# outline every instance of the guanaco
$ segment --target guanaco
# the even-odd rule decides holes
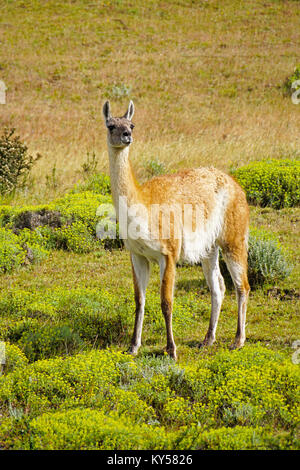
[[[118,221],[125,220],[125,227],[120,232],[126,248],[130,251],[136,305],[134,329],[130,349],[131,354],[137,354],[141,341],[146,289],[148,284],[151,261],[159,264],[160,274],[161,309],[165,319],[167,338],[166,352],[176,360],[176,347],[173,336],[172,325],[172,311],[176,264],[180,260],[191,263],[200,263],[211,294],[211,313],[209,326],[202,345],[212,345],[215,340],[216,330],[221,307],[225,292],[225,286],[219,265],[219,251],[220,247],[236,290],[238,309],[237,330],[233,347],[238,348],[244,346],[246,313],[249,289],[247,274],[247,250],[249,219],[249,210],[244,191],[232,177],[214,168],[200,168],[183,170],[175,174],[157,176],[143,184],[137,183],[129,158],[129,148],[132,143],[134,105],[131,100],[127,110],[123,117],[112,117],[109,104],[107,100],[103,107],[103,114],[107,130],[107,137],[112,196]],[[164,236],[163,220],[168,220],[168,235]],[[152,213],[156,214],[156,225],[148,222],[154,218]],[[132,224],[137,229],[132,231]]]

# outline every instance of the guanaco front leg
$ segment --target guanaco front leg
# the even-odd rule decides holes
[[[172,325],[172,317],[173,295],[174,286],[175,278],[175,272],[176,266],[174,261],[171,256],[164,256],[160,264],[161,288],[161,307],[164,317],[166,325],[167,339],[167,345],[166,350],[169,355],[176,361],[176,347],[173,336]]]
[[[136,306],[134,330],[132,338],[131,345],[129,352],[134,355],[137,354],[138,350],[141,345],[141,339],[144,315],[145,297],[147,285],[149,280],[149,276],[150,268],[149,261],[145,257],[132,253],[131,256],[131,260],[133,276],[135,296],[135,302]]]

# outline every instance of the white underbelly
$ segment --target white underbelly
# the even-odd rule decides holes
[[[127,238],[129,239],[124,240],[125,247],[130,251],[136,254],[146,257],[150,261],[159,263],[163,255],[163,249],[160,242],[158,240],[142,239],[141,238],[135,239]]]

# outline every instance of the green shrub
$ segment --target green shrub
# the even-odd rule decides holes
[[[163,428],[156,427],[143,424],[134,425],[131,421],[123,419],[118,419],[105,415],[102,411],[89,409],[79,409],[65,412],[59,412],[52,414],[45,414],[31,421],[29,426],[31,445],[33,449],[54,450],[58,449],[75,450],[82,450],[86,449],[93,450],[154,450],[167,448],[167,437]]]
[[[101,246],[108,249],[121,248],[122,243],[118,235],[118,225],[115,226],[115,238],[109,238],[97,239],[97,232],[100,223],[106,224],[105,214],[98,210],[102,207],[113,207],[111,197],[89,191],[69,193],[46,205],[18,207],[2,206],[0,210],[0,224],[15,231],[18,235],[19,243],[28,245],[32,258],[36,261],[42,261],[48,254],[48,250],[62,249],[79,253],[86,253],[97,249]],[[103,178],[103,187],[108,182]]]
[[[173,369],[169,375],[169,383],[172,390],[178,395],[193,402],[203,402],[206,395],[206,391],[209,386],[211,382],[211,373],[209,369],[200,367],[196,368],[193,366],[186,365],[184,369],[179,368]]]
[[[154,374],[152,378],[144,378],[138,381],[135,381],[130,388],[130,390],[136,392],[140,398],[154,408],[155,412],[159,420],[161,417],[163,408],[164,408],[166,401],[175,398],[174,390],[172,391],[168,383],[168,378],[160,374]]]
[[[2,373],[7,374],[15,370],[23,368],[28,364],[28,360],[22,351],[16,346],[12,344],[6,343],[4,343],[5,347],[5,355]],[[0,376],[1,374],[1,361],[0,363]]]
[[[22,246],[20,241],[17,236],[10,231],[0,227],[0,273],[11,272],[15,268],[25,263],[26,257],[26,250]]]
[[[34,263],[39,263],[45,260],[49,256],[49,251],[45,248],[46,244],[42,242],[41,234],[37,231],[32,231],[25,229],[19,233],[18,237],[19,243],[20,243],[27,248],[27,258],[30,258],[30,261]]]
[[[122,416],[128,418],[133,422],[140,423],[152,423],[156,421],[156,417],[154,409],[139,397],[137,393],[127,390],[119,389],[121,388],[112,387],[103,393],[104,394],[99,393],[94,401],[90,401],[93,407],[115,416]],[[134,368],[132,363],[124,364],[132,369]]]
[[[58,237],[58,243],[61,239],[63,242],[62,247],[69,250],[79,252],[84,252],[91,251],[96,248],[101,244],[106,248],[117,248],[122,247],[118,235],[118,231],[116,228],[116,238],[110,239],[111,238],[101,240],[96,239],[96,228],[98,223],[102,220],[104,216],[99,209],[102,205],[112,207],[112,201],[110,196],[105,196],[89,191],[84,191],[79,193],[70,193],[57,200],[53,203],[56,210],[58,210],[67,221],[69,221],[67,225],[60,228],[55,229],[55,236]]]
[[[290,95],[292,92],[293,94],[293,90],[298,89],[300,88],[300,86],[299,84],[296,88],[292,89],[292,86],[294,82],[300,80],[300,64],[296,66],[295,66],[293,74],[285,80],[284,84],[284,88],[286,92]]]
[[[208,431],[204,431],[196,425],[181,430],[176,438],[174,447],[178,450],[267,450],[283,448],[286,449],[294,449],[298,448],[296,441],[288,435],[284,439],[280,436],[272,436],[272,432],[268,431],[261,427],[251,427],[237,426],[232,428],[222,427],[218,429]],[[282,446],[284,442],[284,448]]]
[[[196,423],[205,428],[210,427],[214,428],[222,426],[274,426],[286,428],[292,430],[296,429],[300,422],[300,409],[299,405],[300,391],[300,377],[298,367],[278,354],[261,346],[251,347],[246,346],[240,351],[220,351],[215,356],[203,359],[196,365],[188,365],[183,368],[171,369],[167,377],[166,389],[169,388],[168,395],[159,414],[161,422],[173,426]]]
[[[97,210],[101,204],[112,204],[111,196],[105,196],[88,191],[84,191],[79,193],[67,193],[62,197],[44,205],[16,207],[8,206],[1,206],[0,211],[0,220],[2,226],[8,226],[19,231],[25,228],[36,229],[37,225],[58,228],[70,225],[75,222],[83,222],[94,234],[97,221]],[[35,221],[28,221],[25,215],[29,213],[35,215],[37,220],[42,219],[42,223],[35,224]],[[53,224],[53,219],[50,215],[55,213],[55,224]]]
[[[206,413],[205,406],[198,402],[194,403],[181,397],[177,397],[167,401],[164,407],[162,414],[162,420],[164,424],[175,427],[184,426],[188,423],[191,425],[200,422],[204,422],[206,419]]]
[[[70,193],[61,198],[56,200],[52,204],[66,219],[73,222],[76,221],[82,221],[89,228],[95,232],[96,224],[96,215],[98,207],[102,204],[108,204],[112,202],[110,196],[104,196],[88,191],[77,193]]]
[[[99,247],[99,244],[90,232],[87,226],[81,221],[76,221],[71,224],[61,228],[57,228],[50,232],[49,233],[49,241],[52,247],[56,249],[63,249],[77,253],[87,253],[93,251],[97,247]]]
[[[44,360],[20,367],[0,378],[0,400],[3,419],[0,425],[0,442],[11,448],[28,448],[32,445],[36,448],[93,448],[110,449],[112,444],[117,448],[147,448],[196,449],[297,449],[297,430],[300,420],[300,381],[299,368],[282,354],[258,345],[232,351],[224,350],[184,366],[175,365],[168,357],[140,357],[134,360],[131,356],[111,351],[92,351],[69,357]],[[125,422],[132,433],[130,439],[125,432]],[[168,434],[161,426],[168,426]],[[90,420],[93,415],[94,424]]]
[[[68,357],[36,361],[23,369],[19,369],[5,376],[0,376],[0,399],[3,409],[11,407],[23,410],[26,414],[35,415],[62,407],[67,408],[77,406],[89,406],[96,399],[99,394],[112,387],[117,385],[120,375],[119,364],[132,362],[132,358],[124,354],[103,350],[83,353]]]
[[[35,160],[31,155],[28,155],[28,149],[26,145],[22,143],[19,136],[14,136],[15,129],[8,129],[6,128],[0,138],[0,194],[5,194],[13,192],[16,188],[24,183],[28,174],[39,155]]]
[[[35,243],[33,237],[28,236],[28,232],[24,233],[20,236],[15,235],[12,231],[0,227],[0,273],[10,272],[14,269],[25,264],[38,263],[44,260],[48,255],[48,251],[46,250],[37,243]]]
[[[215,422],[221,425],[234,426],[238,425],[251,426],[271,425],[295,427],[299,424],[300,412],[299,402],[300,388],[300,377],[298,368],[289,360],[285,360],[278,354],[258,346],[254,348],[244,347],[243,351],[224,351],[217,354],[210,362],[206,363],[206,368],[211,372],[210,379],[206,381],[203,402],[207,404],[207,411],[212,414]]]
[[[84,192],[88,191],[106,196],[110,194],[110,180],[109,176],[103,173],[95,173],[90,176],[87,180],[81,183],[77,183],[74,187],[70,192],[73,193]]]
[[[58,355],[68,355],[84,348],[84,343],[81,339],[78,333],[67,325],[53,325],[41,324],[38,322],[31,321],[23,323],[24,329],[20,338],[18,341],[18,345],[22,350],[31,362],[36,360]]]
[[[47,223],[43,224],[38,223],[38,224],[35,223],[39,216],[44,213],[54,211],[54,206],[50,204],[46,204],[34,206],[23,206],[19,207],[6,205],[0,205],[0,225],[4,227],[9,228],[17,232],[25,228],[30,229],[35,228],[40,225],[47,225]],[[35,219],[34,223],[29,219],[31,214]]]
[[[93,346],[106,346],[127,339],[129,330],[132,326],[133,318],[132,314],[134,310],[133,301],[126,303],[124,298],[118,298],[103,290],[95,289],[71,289],[67,291],[61,287],[51,290],[44,290],[42,294],[19,290],[8,291],[0,297],[0,339],[12,342],[19,346],[26,354],[30,361],[52,357],[58,354],[66,355]]]
[[[104,95],[105,96],[110,99],[119,100],[125,97],[126,97],[130,96],[131,92],[131,86],[127,85],[123,83],[116,83],[107,87],[105,92]]]
[[[146,171],[148,177],[152,178],[152,177],[161,175],[165,173],[166,172],[166,168],[164,163],[159,161],[157,158],[150,158],[152,159],[148,159],[144,164],[144,167]]]
[[[252,288],[262,285],[265,283],[274,282],[288,277],[292,270],[292,266],[288,260],[288,256],[276,237],[272,234],[264,230],[251,229],[250,231],[248,245],[248,277],[249,283]],[[233,287],[232,280],[226,266],[226,264],[222,256],[220,258],[220,266],[221,272],[224,277],[228,287]]]
[[[264,207],[269,206],[278,209],[285,207],[291,207],[298,206],[300,202],[300,161],[296,160],[269,160],[265,161],[253,162],[246,166],[232,171],[233,174],[245,191],[248,199],[249,203]]]
[[[169,385],[168,377],[171,370],[175,367],[174,363],[167,357],[158,358],[154,357],[150,359],[141,357],[135,361],[136,368],[128,368],[127,364],[123,364],[120,368],[120,386],[127,392],[134,392],[141,400],[149,405],[155,412],[156,419],[161,420],[162,416],[162,412],[166,402],[171,399],[175,399],[175,394]]]
[[[267,282],[273,282],[288,277],[291,272],[292,268],[286,257],[285,253],[276,239],[266,236],[264,231],[256,231],[251,234],[249,238],[248,265],[248,274],[249,282],[251,286],[261,285]]]
[[[298,368],[290,360],[286,360],[281,356],[260,346],[254,347],[245,347],[240,351],[220,351],[216,356],[201,360],[197,365],[187,366],[183,369],[177,366],[166,368],[163,373],[150,373],[139,365],[126,380],[125,389],[135,391],[141,399],[154,408],[157,417],[161,423],[177,426],[199,422],[203,426],[256,426],[273,425],[293,428],[299,423],[300,413],[299,401],[300,387],[300,377]]]

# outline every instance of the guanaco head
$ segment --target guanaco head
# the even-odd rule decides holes
[[[115,147],[122,148],[130,145],[133,141],[132,136],[132,132],[134,125],[131,121],[132,117],[134,113],[134,105],[132,101],[130,101],[128,108],[124,116],[120,117],[113,117],[110,112],[110,106],[109,101],[106,101],[103,107],[103,113],[106,126],[108,130],[108,142],[110,146]]]

